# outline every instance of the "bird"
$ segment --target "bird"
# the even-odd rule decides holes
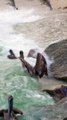
[[[23,115],[23,112],[20,110],[16,108],[13,108],[13,96],[11,94],[8,98],[8,109],[4,109],[0,110],[0,117],[4,118],[2,119],[5,120],[17,120],[17,116],[16,115],[18,114]]]

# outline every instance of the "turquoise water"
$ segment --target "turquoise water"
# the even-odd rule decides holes
[[[34,116],[33,118],[30,114],[30,112],[32,112],[34,106],[34,110],[37,106],[40,106],[53,105],[54,103],[53,99],[46,94],[47,93],[42,93],[40,89],[40,84],[38,82],[36,77],[34,76],[30,76],[26,71],[25,72],[21,66],[21,64],[19,60],[8,60],[7,55],[5,56],[3,52],[4,51],[2,47],[1,46],[0,53],[0,109],[5,108],[7,108],[7,100],[9,95],[13,95],[14,99],[14,106],[20,109],[24,112],[24,116],[19,118],[20,119],[24,120],[28,120],[28,119],[30,120],[30,117],[32,117],[32,120],[33,120],[35,116],[33,115]],[[37,117],[36,120],[38,120]]]
[[[24,116],[17,119],[26,120],[38,120],[39,118],[37,114],[36,116],[35,110],[38,106],[42,106],[53,105],[54,103],[53,99],[48,95],[45,93],[41,92],[41,87],[35,76],[31,76],[23,69],[21,64],[19,60],[12,60],[12,61],[7,58],[8,53],[9,49],[13,49],[16,55],[18,55],[19,50],[23,50],[25,55],[27,54],[30,49],[34,47],[37,48],[38,48],[38,45],[32,40],[28,38],[26,38],[24,34],[17,34],[15,30],[14,32],[13,26],[20,23],[30,22],[38,20],[41,17],[39,16],[34,14],[34,10],[33,9],[31,10],[24,10],[12,11],[8,11],[0,12],[0,109],[9,107],[7,106],[8,96],[11,95],[14,97],[14,106],[23,111],[24,115]]]
[[[39,48],[36,42],[30,38],[25,36],[26,32],[24,27],[25,34],[21,33],[17,33],[16,29],[15,31],[14,29],[14,25],[20,24],[20,23],[25,25],[25,23],[33,22],[38,20],[42,18],[40,16],[35,14],[33,9],[31,10],[26,10],[22,9],[22,10],[15,11],[11,11],[5,12],[7,11],[1,12],[0,13],[0,109],[5,108],[7,108],[7,100],[9,95],[12,95],[14,98],[14,106],[23,111],[24,115],[19,117],[18,116],[18,120],[61,120],[63,114],[64,117],[64,114],[67,115],[66,111],[60,107],[55,108],[57,109],[53,109],[52,106],[53,105],[55,104],[53,99],[47,94],[42,92],[41,90],[42,88],[46,88],[51,86],[51,88],[54,86],[61,83],[59,81],[55,81],[49,78],[45,78],[45,80],[39,82],[35,76],[31,76],[23,69],[21,64],[19,60],[12,60],[12,61],[7,59],[8,50],[11,49],[13,49],[17,56],[19,51],[19,50],[23,50],[25,55],[28,53],[31,48]],[[48,106],[51,105],[50,109],[47,107],[45,106]],[[49,40],[47,44],[51,42]],[[42,44],[44,45],[44,41]],[[44,109],[43,107],[44,105]],[[52,37],[53,39],[53,36]],[[54,42],[54,39],[53,40]],[[59,109],[60,108],[60,111]]]

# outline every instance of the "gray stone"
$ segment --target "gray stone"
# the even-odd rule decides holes
[[[43,52],[46,52],[49,57],[52,58],[53,58],[54,62],[51,64],[50,69],[51,73],[53,77],[58,79],[67,80],[67,39],[60,41],[56,43],[52,44],[46,48],[47,49]]]

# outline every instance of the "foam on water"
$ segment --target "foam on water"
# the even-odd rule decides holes
[[[34,48],[40,49],[39,48],[33,40],[26,37],[25,34],[17,33],[13,30],[13,26],[17,24],[27,23],[36,21],[42,18],[38,15],[36,15],[34,9],[21,9],[23,10],[13,11],[6,11],[0,12],[0,109],[3,108],[7,107],[7,99],[9,95],[13,95],[14,99],[14,106],[24,111],[24,116],[18,119],[23,120],[58,120],[56,119],[60,120],[60,113],[62,117],[62,115],[64,111],[62,109],[62,112],[60,107],[56,109],[51,110],[53,109],[46,108],[46,106],[47,105],[53,105],[55,104],[53,99],[48,95],[45,93],[41,92],[40,85],[37,81],[37,78],[34,76],[30,76],[27,72],[23,70],[19,61],[20,60],[11,61],[7,59],[8,58],[4,56],[8,54],[9,53],[7,53],[9,49],[13,49],[16,54],[18,54],[18,52],[21,48],[25,53],[25,55],[28,53],[29,49]],[[48,69],[49,71],[50,66],[54,61],[47,56],[46,53],[44,55],[47,62]],[[47,84],[49,85],[47,81],[48,81],[48,77],[44,83],[45,83],[44,87],[48,85]],[[50,81],[50,85],[54,82],[52,80],[52,83]],[[29,60],[32,61],[34,63],[37,61]],[[60,112],[58,111],[60,108]],[[55,14],[54,15],[57,17]],[[32,64],[31,61],[30,63]],[[47,15],[46,17],[48,17]],[[41,50],[40,52],[42,52]],[[43,107],[43,109],[41,108]]]
[[[32,22],[42,18],[39,17],[41,16],[35,15],[35,14],[33,9],[29,10],[26,10],[22,9],[24,10],[13,11],[9,12],[11,11],[6,12],[4,11],[5,12],[0,12],[0,45],[4,46],[5,50],[13,49],[17,52],[18,50],[22,49],[26,52],[29,52],[27,51],[31,48],[33,48],[33,46],[38,47],[31,39],[25,37],[25,35],[20,34],[16,34],[14,30],[13,29],[13,25],[15,25],[21,23]]]
[[[0,108],[5,108],[7,105],[7,99],[9,95],[13,95],[14,97],[14,104],[15,106],[28,112],[31,107],[33,106],[42,105],[42,106],[47,104],[48,106],[49,104],[53,105],[54,103],[53,99],[46,94],[39,91],[40,87],[40,86],[37,81],[37,78],[34,76],[30,76],[27,72],[23,70],[19,61],[19,60],[12,61],[8,60],[6,56],[7,56],[8,52],[9,49],[13,49],[16,54],[18,54],[19,50],[21,49],[25,52],[25,56],[28,53],[29,49],[33,48],[34,47],[38,49],[38,46],[31,39],[27,38],[26,38],[24,34],[17,34],[13,29],[13,25],[21,23],[31,22],[36,20],[41,19],[40,16],[36,15],[35,14],[33,9],[29,10],[25,10],[11,11],[5,12],[7,11],[1,12],[0,13]],[[30,120],[32,118],[28,115],[27,114],[25,120]],[[35,60],[31,60],[33,64],[34,62],[35,64]],[[34,120],[34,116],[32,119],[33,120]],[[30,119],[28,119],[29,117]]]
[[[47,64],[48,76],[48,77],[52,77],[52,75],[50,71],[50,66],[53,62],[54,64],[54,62],[53,58],[49,58],[49,56],[44,52],[42,53],[46,60]]]

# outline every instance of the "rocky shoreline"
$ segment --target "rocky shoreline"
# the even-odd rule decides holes
[[[53,44],[47,47],[45,51],[51,59],[52,57],[54,61],[51,65],[50,68],[50,69],[52,76],[55,78],[63,80],[67,80],[67,39],[65,40],[63,40],[59,42]]]

